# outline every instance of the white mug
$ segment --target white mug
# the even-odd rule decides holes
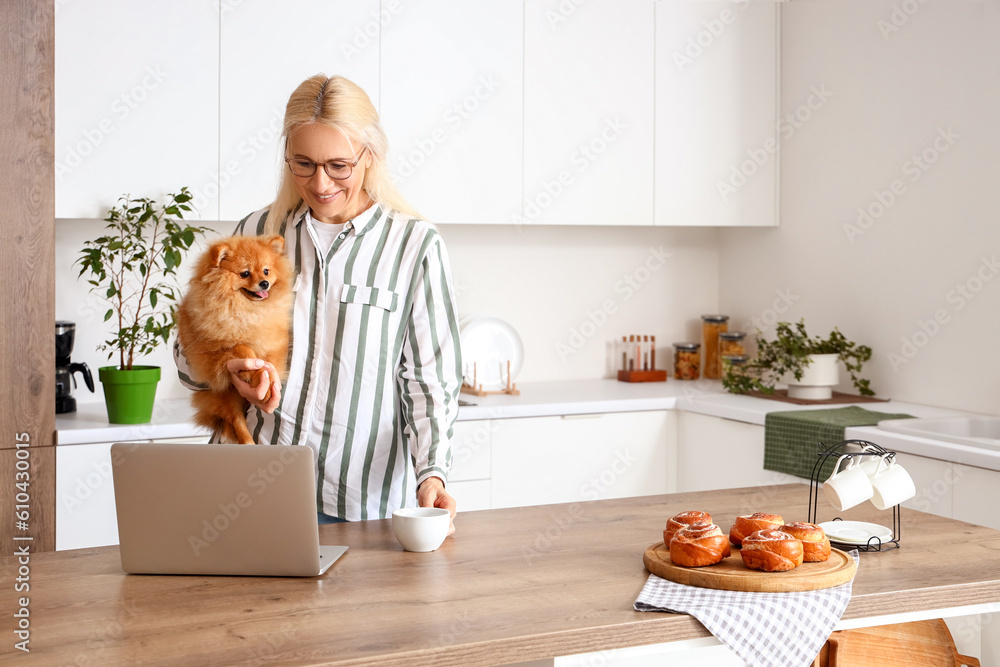
[[[824,484],[824,491],[827,498],[833,507],[840,511],[846,510],[871,498],[874,492],[871,480],[853,456],[844,454],[838,460],[833,473]],[[846,458],[849,463],[841,470],[840,464]]]
[[[880,510],[889,509],[915,496],[916,492],[913,480],[903,467],[897,464],[894,455],[888,454],[879,459],[879,465],[871,481],[873,492],[871,499],[874,506]]]

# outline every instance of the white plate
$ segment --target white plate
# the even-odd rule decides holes
[[[883,543],[890,541],[893,536],[892,529],[878,524],[854,521],[830,521],[819,524],[831,540],[843,544],[854,546],[867,546],[872,538],[877,538]]]
[[[507,321],[491,316],[477,315],[460,318],[460,335],[464,374],[467,382],[471,384],[473,380],[473,364],[476,364],[476,381],[485,390],[497,390],[505,388],[507,383],[507,362],[510,362],[510,377],[512,384],[522,368],[524,360],[524,350],[522,341],[516,330]]]

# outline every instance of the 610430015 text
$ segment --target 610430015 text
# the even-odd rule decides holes
[[[15,505],[14,512],[15,528],[18,533],[13,536],[15,542],[14,555],[17,559],[17,570],[14,582],[14,591],[18,593],[27,593],[30,589],[30,543],[33,539],[33,535],[28,534],[30,517],[30,498],[31,466],[30,437],[28,433],[22,432],[15,435],[14,495]],[[16,625],[14,631],[16,639],[15,648],[29,653],[30,631],[30,613],[29,609],[30,597],[18,596],[16,602],[16,610],[13,614]]]

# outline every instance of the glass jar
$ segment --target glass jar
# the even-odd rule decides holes
[[[691,342],[680,342],[674,344],[674,377],[678,380],[697,380],[700,376],[700,344]]]
[[[731,331],[726,331],[718,333],[719,339],[719,351],[720,357],[733,356],[744,356],[746,352],[744,341],[746,334],[743,332]]]
[[[727,364],[728,365],[738,372],[742,368],[748,363],[749,359],[748,355],[722,355],[722,363],[724,368]]]
[[[721,359],[719,353],[719,334],[728,330],[728,315],[702,315],[702,342],[704,349],[704,365],[703,374],[706,379],[721,379]]]

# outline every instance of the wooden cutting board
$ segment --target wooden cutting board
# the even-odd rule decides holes
[[[829,560],[819,563],[806,563],[788,572],[764,572],[747,568],[743,562],[739,550],[734,548],[732,555],[716,565],[694,568],[674,565],[670,560],[669,551],[662,541],[648,547],[642,559],[648,571],[670,581],[683,584],[713,589],[754,592],[788,592],[824,589],[846,583],[854,577],[857,567],[852,557],[843,551],[833,548]]]
[[[860,665],[877,665],[881,667],[952,667],[964,665],[979,667],[980,662],[977,658],[959,655],[951,633],[942,619],[923,621],[834,632],[829,639],[829,667],[848,667]]]

